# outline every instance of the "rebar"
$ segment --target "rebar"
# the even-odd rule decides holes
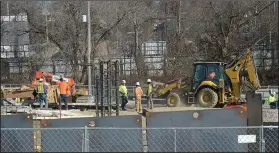
[[[100,93],[101,96],[100,100],[101,104],[101,116],[104,116],[104,65],[102,60],[100,63],[100,82],[101,92],[100,90],[101,94]]]
[[[112,114],[111,109],[112,109],[111,102],[111,90],[112,92],[111,87],[111,80],[112,72],[111,63],[110,59],[107,63],[107,88],[108,86],[107,90],[108,96],[107,94],[108,98],[108,115],[110,116],[112,115],[111,112]]]
[[[95,94],[96,96],[95,95],[96,99],[95,97],[96,111],[96,117],[99,117],[99,76],[96,72],[97,72],[97,67],[95,67]]]
[[[115,96],[116,104],[116,116],[119,116],[119,87],[118,89],[119,83],[119,62],[117,61],[116,60],[114,64],[115,68],[115,90],[116,98]]]

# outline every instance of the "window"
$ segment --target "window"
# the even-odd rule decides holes
[[[24,52],[18,52],[18,57],[24,57]]]
[[[7,52],[11,51],[11,47],[9,46],[3,46],[5,52],[6,50]]]
[[[8,21],[16,21],[16,16],[10,16],[10,20]]]
[[[25,52],[25,57],[29,57],[30,56],[30,52]]]
[[[6,53],[7,52],[1,52],[1,58],[7,58]]]
[[[24,51],[24,46],[18,46],[19,51]]]
[[[27,21],[27,16],[25,15],[23,16],[22,17],[22,21]]]
[[[215,82],[217,80],[218,83],[220,77],[219,68],[219,64],[208,64],[207,67],[207,74],[208,76],[211,72],[215,72],[215,77],[213,79]]]
[[[1,21],[9,21],[9,16],[1,16]]]
[[[10,46],[10,51],[14,52],[15,51],[15,47],[14,46]]]
[[[23,48],[24,51],[29,51],[29,46],[28,45],[24,45]]]
[[[16,21],[22,21],[22,16],[18,15],[20,16],[16,16]]]
[[[4,46],[1,46],[1,52],[4,52]]]
[[[19,68],[17,67],[10,67],[10,73],[19,73]]]
[[[7,52],[7,58],[14,58],[14,52]]]
[[[203,81],[205,77],[205,65],[203,64],[199,64],[201,65],[196,65],[194,75],[194,79],[193,90],[195,90],[197,88],[201,81]]]

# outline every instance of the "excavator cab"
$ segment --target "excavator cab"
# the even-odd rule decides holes
[[[214,107],[218,102],[219,101],[223,102],[224,100],[224,96],[217,96],[220,95],[224,95],[225,89],[230,87],[231,83],[225,71],[226,64],[222,62],[195,62],[194,65],[194,74],[190,93],[193,95],[196,102],[195,103],[202,106],[203,107]]]
[[[206,85],[209,86],[215,87],[216,84],[217,88],[219,85],[219,80],[222,79],[225,81],[225,86],[230,84],[229,80],[225,72],[225,68],[226,64],[222,62],[195,62],[194,65],[194,73],[191,89],[192,92],[196,92],[198,88],[207,84],[204,83],[203,83],[204,81],[210,81],[215,84],[208,84]],[[210,82],[206,82],[208,83]]]

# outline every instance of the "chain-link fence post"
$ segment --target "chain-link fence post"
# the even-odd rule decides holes
[[[84,141],[83,152],[89,152],[89,140],[88,129],[86,125],[84,128]]]
[[[261,152],[265,152],[265,144],[264,131],[264,127],[262,124],[261,129],[261,141],[260,139],[261,143],[260,141],[261,147],[260,145],[261,149]]]
[[[176,142],[177,144],[176,140],[177,142],[176,138],[177,140],[176,135],[176,130],[177,129],[173,128],[174,132],[174,152],[176,152]]]

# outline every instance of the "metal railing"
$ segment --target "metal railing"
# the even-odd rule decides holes
[[[93,127],[71,128],[1,128],[1,151],[6,152],[31,152],[35,151],[48,152],[121,152],[176,152],[203,152],[207,151],[222,152],[278,152],[278,127],[273,126],[267,127],[207,127],[185,128],[148,128],[144,129],[138,128],[103,128]]]

